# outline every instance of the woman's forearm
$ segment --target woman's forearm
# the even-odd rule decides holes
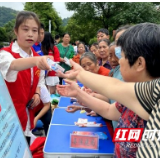
[[[38,121],[50,108],[50,103],[51,102],[45,104],[45,105],[41,110],[36,117]]]
[[[40,96],[40,87],[37,87],[35,93],[38,93]]]
[[[36,57],[22,58],[17,59],[13,60],[10,66],[9,70],[12,70],[19,71],[34,67],[35,65],[36,67],[36,62],[38,58],[38,56]]]
[[[104,101],[109,102],[109,99],[106,97],[102,95],[97,93],[93,93],[93,97],[100,99]]]
[[[83,70],[81,71],[80,71],[76,78],[82,83],[83,83],[83,85],[88,87],[89,88],[90,88],[96,92],[103,95],[108,98],[111,99],[117,99],[117,94],[120,94],[120,92],[125,92],[125,90],[123,91],[124,90],[119,91],[119,89],[123,88],[123,87],[125,83],[117,79],[110,77],[103,76],[91,73],[92,72],[88,72]],[[134,87],[133,88],[134,90]]]
[[[101,94],[105,96],[110,99],[117,101],[125,106],[130,109],[137,114],[142,118],[146,120],[148,120],[149,116],[147,112],[144,109],[138,100],[135,93],[134,87],[135,83],[123,82],[117,79],[110,77],[103,76],[95,74],[82,70],[81,70],[77,76],[76,79],[78,80],[86,86],[90,88],[96,92]]]
[[[110,110],[111,112],[110,107],[111,107],[109,103],[106,102],[96,98],[88,94],[80,89],[78,89],[78,92],[76,98],[80,101],[87,107],[91,109],[103,117],[111,120],[117,120],[119,119],[119,115],[117,116],[118,115],[114,113],[116,112],[111,113]]]

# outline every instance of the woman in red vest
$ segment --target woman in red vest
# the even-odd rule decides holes
[[[26,11],[23,11],[18,13],[16,20],[14,31],[17,37],[17,41],[11,43],[9,47],[3,48],[0,52],[0,70],[5,80],[13,102],[19,118],[25,135],[26,137],[30,137],[31,134],[30,130],[34,128],[33,119],[34,121],[34,113],[32,109],[26,107],[29,100],[33,99],[32,107],[37,106],[40,102],[40,87],[44,82],[44,72],[41,72],[40,69],[47,69],[51,68],[47,65],[46,57],[40,57],[31,47],[37,40],[40,26],[40,22],[35,13]],[[39,67],[33,67],[37,65]]]

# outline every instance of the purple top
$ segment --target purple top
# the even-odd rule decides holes
[[[104,67],[110,70],[112,69],[108,61],[103,65],[103,68]],[[102,58],[100,61],[99,59],[99,66],[102,66]]]

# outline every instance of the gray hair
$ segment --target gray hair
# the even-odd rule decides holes
[[[93,63],[97,64],[97,59],[95,55],[96,54],[94,54],[90,52],[86,52],[80,57],[80,61],[79,62],[81,66],[81,62],[83,58],[89,58]]]

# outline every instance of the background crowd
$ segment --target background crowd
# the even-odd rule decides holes
[[[123,84],[123,81],[128,82],[144,82],[151,81],[158,77],[158,74],[152,74],[152,70],[149,69],[149,59],[145,58],[149,55],[147,52],[151,52],[153,54],[159,53],[159,49],[160,45],[157,41],[156,34],[160,34],[158,25],[149,23],[140,24],[135,26],[119,26],[113,36],[114,38],[112,42],[110,41],[109,32],[106,28],[100,28],[95,34],[98,40],[89,46],[83,42],[76,40],[74,44],[70,44],[71,36],[69,33],[64,33],[62,37],[57,34],[54,38],[51,33],[45,31],[44,26],[39,20],[35,13],[27,11],[23,11],[18,13],[15,24],[14,33],[15,31],[16,38],[10,45],[10,46],[2,48],[0,52],[0,70],[5,80],[20,120],[23,130],[28,142],[29,142],[32,132],[36,125],[38,120],[41,119],[44,125],[45,133],[47,135],[49,125],[51,118],[51,102],[50,95],[58,93],[62,95],[76,97],[83,106],[89,107],[91,111],[87,111],[88,116],[102,116],[105,120],[112,138],[115,128],[145,128],[148,119],[145,112],[152,109],[146,107],[147,102],[143,102],[145,95],[139,96],[143,91],[137,87],[136,93],[139,98],[140,103],[145,103],[145,107],[144,115],[138,112],[138,109],[133,110],[133,106],[139,104],[135,99],[132,105],[132,101],[124,100],[124,94],[121,100],[121,96],[115,99],[115,91],[113,96],[108,94],[109,90],[112,94],[112,90],[107,88],[109,85],[113,86],[113,82],[117,79]],[[129,143],[136,144],[139,142],[115,142],[114,157],[136,157],[136,153],[138,149],[138,144],[131,148]],[[74,72],[80,72],[76,76],[73,73],[74,81],[66,81],[69,85],[64,86],[58,84],[62,84],[62,80],[61,76],[50,70],[46,60],[48,57],[62,66],[65,70],[64,77],[71,79],[73,78],[67,76]],[[66,111],[69,112],[74,112],[83,108],[75,106],[69,106]],[[84,86],[80,89],[76,84],[76,80],[84,81]],[[138,151],[138,157],[145,156],[143,148]],[[142,42],[143,47],[148,49],[148,51],[139,47]],[[149,35],[150,40],[144,42],[148,34]],[[155,157],[159,156],[156,150],[154,150]],[[72,66],[68,62],[71,58]],[[150,156],[151,150],[148,149]],[[152,58],[158,56],[149,56]],[[127,89],[133,90],[133,87]],[[117,90],[117,95],[119,95],[119,91]],[[155,48],[155,52],[151,51]],[[91,76],[89,79],[87,74]],[[90,81],[93,77],[93,82]],[[84,79],[80,77],[83,75]],[[13,92],[17,90],[16,94]],[[21,100],[18,98],[21,96]]]

